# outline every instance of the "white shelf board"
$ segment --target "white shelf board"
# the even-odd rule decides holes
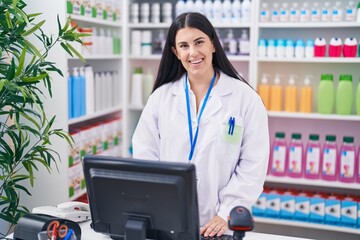
[[[360,190],[360,183],[345,183],[337,181],[327,181],[319,179],[315,179],[297,178],[293,178],[284,176],[280,177],[268,175],[266,178],[266,182],[271,183],[277,183],[295,185],[302,185],[315,186],[328,188],[332,188],[351,189]]]
[[[128,25],[130,29],[166,29],[170,27],[171,23],[129,23],[129,25]]]
[[[110,27],[121,27],[121,22],[116,22],[105,20],[88,17],[82,16],[80,15],[70,14],[71,19],[77,21],[85,23],[89,23],[97,25],[105,26]]]
[[[241,23],[212,23],[215,29],[216,28],[249,28],[251,27],[251,23],[243,23],[239,22]]]
[[[358,22],[269,22],[267,23],[259,23],[259,28],[336,28],[351,27],[355,28],[360,27],[360,23]]]
[[[347,233],[356,234],[360,234],[360,229],[353,228],[349,227],[332,225],[328,225],[320,223],[316,223],[299,221],[294,220],[278,219],[274,218],[258,217],[254,217],[255,224],[258,223],[273,224],[289,226],[316,229],[328,231],[340,232]]]
[[[350,121],[359,121],[360,123],[360,116],[356,115],[346,115],[330,114],[310,113],[303,113],[293,112],[295,113],[288,112],[278,111],[280,112],[274,111],[269,111],[268,114],[269,117],[288,118],[307,119],[312,119],[327,120],[331,120]]]
[[[122,107],[120,106],[118,107],[116,107],[108,109],[103,111],[95,112],[94,114],[82,116],[77,118],[70,119],[68,122],[69,125],[71,125],[85,121],[93,119],[104,116],[117,112],[121,111],[122,109]]]
[[[121,60],[122,58],[122,56],[120,55],[110,54],[112,55],[83,55],[84,59],[89,60]],[[79,58],[75,57],[69,57],[68,60],[78,60],[82,61]]]
[[[250,61],[250,56],[246,55],[227,55],[228,59],[231,61]]]
[[[285,63],[283,62],[294,63],[360,63],[360,57],[351,57],[353,58],[347,57],[324,57],[304,58],[284,58],[264,57],[258,57],[257,60],[259,62],[278,62]]]
[[[134,60],[160,60],[162,55],[160,54],[153,54],[151,55],[146,55],[148,56],[140,55],[131,55],[129,58],[129,59]]]

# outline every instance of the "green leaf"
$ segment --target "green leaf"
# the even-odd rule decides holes
[[[41,21],[41,22],[37,24],[33,27],[24,33],[23,34],[24,38],[25,37],[33,33],[39,29],[45,22],[45,20]]]
[[[33,51],[35,55],[41,59],[42,62],[44,60],[43,57],[39,51],[32,43],[25,39],[24,40],[25,44]]]
[[[7,81],[6,79],[0,79],[0,92],[1,92],[3,88]]]
[[[25,60],[26,52],[27,49],[26,46],[25,46],[22,51],[19,61],[19,66],[18,64],[17,70],[15,74],[15,76],[19,76],[21,72],[23,69]]]
[[[35,82],[40,80],[48,76],[48,74],[46,73],[42,74],[37,76],[31,77],[22,78],[21,80],[24,82]]]
[[[9,80],[12,80],[14,78],[15,74],[15,70],[16,66],[14,58],[12,58],[11,63],[8,68],[7,72],[7,76],[5,77]]]
[[[71,46],[71,44],[67,43],[66,42],[66,46],[79,58],[82,62],[86,63],[86,61],[76,49]]]
[[[65,43],[61,42],[60,44],[67,53],[72,57],[73,57],[73,55],[69,48],[67,47]]]
[[[10,13],[7,11],[5,14],[7,26],[9,29],[13,29],[12,21],[11,20]]]

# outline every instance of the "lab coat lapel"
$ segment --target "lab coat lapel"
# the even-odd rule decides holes
[[[183,76],[181,79],[174,82],[170,90],[171,93],[174,97],[174,106],[180,114],[186,118],[187,120],[187,111],[185,94],[184,85],[184,81]],[[193,122],[195,118],[192,118]]]

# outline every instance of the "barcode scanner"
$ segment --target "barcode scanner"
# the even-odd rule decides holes
[[[236,240],[242,240],[245,235],[245,232],[253,230],[254,226],[254,224],[252,216],[249,210],[246,208],[242,206],[237,206],[232,209],[228,218],[228,225],[229,229],[233,231],[233,239]]]

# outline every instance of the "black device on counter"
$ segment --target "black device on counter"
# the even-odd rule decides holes
[[[38,239],[38,235],[40,232],[47,231],[49,225],[54,221],[58,221],[62,225],[66,225],[68,229],[72,229],[74,232],[77,240],[81,240],[81,229],[78,223],[69,220],[56,217],[42,214],[28,214],[20,218],[14,230],[14,235],[13,240],[27,240]]]
[[[230,213],[228,221],[228,225],[229,229],[234,231],[233,234],[233,239],[236,240],[242,240],[245,235],[245,232],[253,230],[254,226],[254,223],[253,218],[249,210],[246,208],[242,206],[238,206],[233,208]]]

